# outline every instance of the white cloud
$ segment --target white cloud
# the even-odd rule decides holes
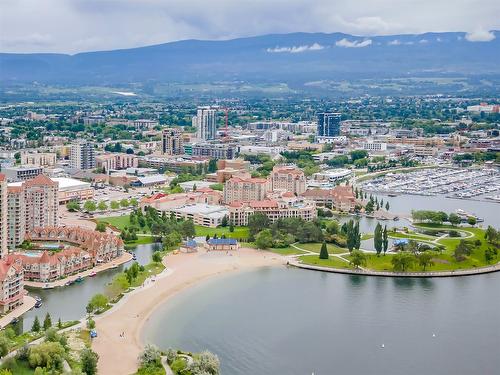
[[[279,46],[272,48],[267,48],[266,52],[273,53],[300,53],[304,52],[313,51],[323,50],[325,47],[317,43],[313,43],[312,45],[306,45],[287,47],[279,47]]]
[[[402,42],[397,39],[396,39],[394,40],[393,40],[389,42],[388,41],[388,45],[400,45],[401,43]]]
[[[467,33],[465,36],[465,39],[470,42],[488,42],[494,40],[496,36],[493,32],[480,29],[475,31]]]
[[[419,40],[420,45],[421,44],[425,44],[428,43],[428,40],[426,39],[423,39]]]
[[[335,43],[335,45],[339,47],[352,48],[359,48],[366,47],[372,44],[372,39],[358,40],[351,41],[345,38],[343,38]]]

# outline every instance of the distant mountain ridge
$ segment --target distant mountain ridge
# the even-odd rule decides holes
[[[36,81],[44,84],[97,85],[154,82],[205,82],[217,80],[239,80],[253,82],[288,82],[295,83],[329,79],[343,79],[369,77],[385,78],[432,75],[437,76],[464,75],[500,75],[500,32],[494,31],[495,38],[488,42],[469,42],[463,32],[428,33],[416,35],[400,35],[363,37],[340,33],[306,33],[276,34],[219,41],[187,40],[137,48],[83,53],[73,55],[42,53],[26,54],[0,53],[0,82],[25,83]]]

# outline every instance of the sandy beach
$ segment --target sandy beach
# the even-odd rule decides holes
[[[197,253],[169,255],[163,259],[167,269],[152,282],[132,292],[116,305],[102,316],[96,318],[96,328],[99,336],[93,342],[92,348],[99,354],[98,370],[100,374],[133,374],[137,368],[137,359],[144,345],[141,339],[141,329],[155,309],[175,294],[205,279],[225,273],[251,269],[256,267],[285,265],[286,261],[283,257],[269,252],[244,248],[230,255],[215,252],[207,253],[203,249]],[[125,337],[120,337],[123,332]]]

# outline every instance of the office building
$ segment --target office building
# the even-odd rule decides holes
[[[175,128],[170,128],[162,130],[162,153],[168,155],[180,155],[184,153],[183,143],[182,136],[182,130]]]
[[[215,139],[216,135],[216,109],[212,109],[212,108],[208,106],[206,107],[198,107],[196,117],[193,118],[193,124],[196,124],[197,132],[197,138],[204,140],[211,140]]]
[[[93,143],[83,141],[76,143],[72,144],[70,150],[70,165],[72,168],[85,170],[88,169],[94,169],[96,166],[95,152]]]
[[[340,130],[341,114],[339,113],[327,112],[317,113],[318,120],[317,131],[317,137],[338,137],[340,134]]]

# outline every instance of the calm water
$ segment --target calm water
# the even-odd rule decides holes
[[[86,312],[85,307],[92,296],[105,290],[106,286],[113,278],[118,273],[130,264],[125,264],[115,269],[106,271],[99,273],[94,277],[85,278],[83,282],[73,284],[72,286],[52,289],[29,289],[30,295],[37,295],[41,297],[43,301],[43,305],[37,309],[33,309],[25,314],[19,323],[24,330],[30,330],[36,315],[42,321],[48,311],[51,315],[53,323],[59,318],[64,321],[73,320],[78,320],[84,316]],[[134,251],[137,256],[137,262],[141,264],[146,264],[150,262],[152,252],[157,245],[153,244],[139,245]]]
[[[181,293],[156,311],[145,328],[144,337],[146,342],[151,342],[163,348],[174,347],[194,351],[206,349],[218,354],[222,362],[222,374],[234,375],[295,374],[299,375],[348,374],[498,374],[500,366],[498,351],[500,343],[500,328],[498,324],[500,273],[471,277],[443,279],[400,279],[339,275],[286,268],[266,268],[256,271],[217,278]]]

